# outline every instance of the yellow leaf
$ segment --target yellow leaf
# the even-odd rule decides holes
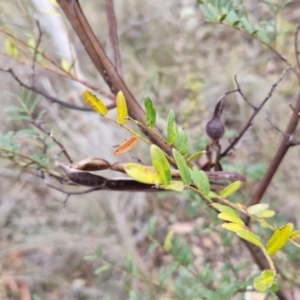
[[[218,214],[218,218],[223,220],[238,224],[244,225],[244,223],[240,217],[238,215],[229,213],[225,212],[227,213],[222,213]]]
[[[263,293],[274,284],[275,280],[275,275],[273,271],[271,270],[264,270],[260,276],[255,278],[254,280],[254,284],[253,284],[256,291]]]
[[[269,208],[269,204],[264,203],[260,203],[260,204],[253,205],[247,208],[247,211],[249,215],[257,215],[257,214],[262,212],[268,209]]]
[[[171,230],[172,231],[169,231],[165,239],[164,244],[164,249],[166,252],[170,252],[172,248],[172,241],[174,234],[175,233]]]
[[[99,114],[102,115],[106,115],[108,111],[106,106],[104,105],[102,101],[98,99],[95,95],[90,92],[86,90],[86,91],[83,92],[83,98],[87,105]]]
[[[117,112],[118,120],[120,124],[124,124],[127,122],[128,112],[126,101],[126,100],[122,91],[119,91],[116,97],[116,102]]]
[[[263,248],[263,246],[259,238],[255,234],[251,232],[246,230],[241,230],[243,231],[237,231],[236,234],[240,237],[257,246],[260,248]]]
[[[227,198],[233,194],[239,189],[241,185],[241,181],[236,181],[234,182],[225,188],[220,192],[220,196],[224,198]]]
[[[293,225],[292,223],[288,223],[284,226],[283,226],[275,231],[269,240],[267,244],[266,249],[269,255],[273,255],[276,254],[279,250],[283,248],[288,241],[291,236],[293,229]]]
[[[222,224],[223,225],[221,226],[225,229],[235,232],[239,231],[250,230],[247,227],[241,224],[233,223],[226,223]]]
[[[170,190],[174,191],[179,192],[183,191],[184,187],[184,185],[182,181],[172,181],[171,183],[162,187],[162,188],[166,190]]]
[[[274,216],[275,215],[275,211],[271,210],[266,210],[262,212],[256,214],[256,217],[261,218],[270,218]]]
[[[61,62],[62,69],[66,72],[69,72],[70,71],[70,67],[66,60],[63,59]]]
[[[10,56],[14,58],[18,58],[18,50],[15,45],[10,39],[6,39],[5,42],[5,51],[8,56]]]
[[[128,176],[137,181],[142,183],[160,185],[161,183],[159,175],[157,173],[145,166],[133,163],[129,163],[125,164],[124,168]]]
[[[132,136],[129,138],[118,147],[114,152],[114,156],[118,156],[123,154],[131,150],[137,143],[139,139],[137,136]]]

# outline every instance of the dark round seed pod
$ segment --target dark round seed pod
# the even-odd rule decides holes
[[[220,140],[223,136],[225,132],[225,127],[219,118],[213,118],[207,123],[206,128],[206,132],[209,138],[214,142],[216,142]]]

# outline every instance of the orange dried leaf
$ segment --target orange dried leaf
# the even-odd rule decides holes
[[[139,139],[137,136],[132,136],[129,138],[118,147],[114,152],[114,156],[118,156],[126,153],[132,149],[137,143]]]

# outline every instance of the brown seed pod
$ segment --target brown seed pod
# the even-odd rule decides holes
[[[209,138],[214,142],[216,142],[220,140],[223,136],[225,132],[225,127],[221,121],[217,118],[213,118],[207,123],[206,128],[206,132]]]
[[[223,136],[225,132],[225,127],[223,123],[221,122],[220,118],[222,111],[223,107],[223,103],[224,97],[222,97],[217,103],[215,107],[212,119],[207,123],[206,128],[206,132],[209,138],[214,142],[218,142]]]

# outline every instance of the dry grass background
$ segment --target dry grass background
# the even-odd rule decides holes
[[[152,257],[144,251],[146,225],[152,215],[158,216],[160,237],[162,241],[170,225],[181,234],[190,233],[197,219],[191,221],[184,213],[185,199],[173,194],[164,199],[151,195],[109,192],[94,193],[81,196],[72,196],[63,208],[64,195],[47,187],[44,182],[26,173],[5,160],[0,160],[0,269],[3,281],[14,283],[24,283],[38,299],[104,299],[108,294],[113,299],[126,299],[120,274],[116,271],[109,271],[97,276],[92,273],[100,263],[83,261],[83,256],[92,253],[100,241],[103,245],[105,259],[118,267],[123,265],[127,255],[131,255],[135,264],[142,269],[155,271]],[[284,65],[268,50],[258,43],[224,26],[205,24],[197,5],[193,0],[165,1],[115,0],[115,6],[118,22],[123,70],[126,83],[141,102],[145,95],[150,95],[155,103],[163,125],[169,109],[175,109],[181,124],[188,128],[192,144],[195,149],[203,144],[203,129],[219,96],[234,87],[233,77],[236,73],[244,93],[254,105],[260,102],[283,71]],[[48,128],[54,128],[56,138],[62,141],[75,161],[89,157],[101,157],[113,162],[113,146],[121,143],[126,135],[120,128],[102,121],[95,114],[66,110],[41,98],[39,108],[47,111],[44,119]],[[63,16],[50,17],[45,11],[39,13],[35,4],[40,1],[13,1],[1,1],[1,27],[26,40],[28,33],[34,32],[33,15],[40,19],[45,34],[42,45],[50,56],[60,62],[62,46],[72,46],[76,50],[79,76],[96,86],[106,89],[81,45]],[[280,134],[266,121],[267,116],[280,128],[284,129],[290,115],[289,103],[296,101],[297,89],[288,73],[237,149],[227,160],[228,165],[233,164],[237,171],[246,172],[256,164],[268,164],[280,139]],[[284,217],[300,227],[299,184],[299,147],[294,147],[287,155],[264,198]],[[81,92],[84,87],[37,68],[36,83],[49,94],[73,103],[81,104]],[[7,74],[1,73],[0,87],[1,91],[1,134],[18,129],[29,124],[8,121],[4,108],[16,103],[16,99],[5,92],[20,96],[20,86]],[[278,48],[294,62],[293,43],[293,33],[300,11],[299,1],[292,1],[278,22],[289,33],[278,38]],[[100,40],[111,54],[108,38],[104,1],[81,1],[83,8]],[[231,95],[227,100],[224,117],[229,132],[236,132],[244,123],[252,111],[238,95]],[[202,263],[210,260],[208,253],[219,244],[210,237],[198,240],[198,263],[200,268]],[[25,80],[31,76],[31,68],[0,55],[0,63],[3,68],[13,67],[21,78]],[[263,8],[258,5],[259,1],[245,0],[254,19],[268,17]],[[258,181],[252,178],[243,193],[245,205]],[[147,148],[142,146],[135,151],[147,161]],[[52,159],[59,151],[53,147],[51,154]],[[54,35],[61,39],[56,46],[53,40]],[[65,26],[59,30],[61,20]],[[2,38],[1,43],[2,54],[4,42]],[[128,155],[123,160],[133,159]]]

